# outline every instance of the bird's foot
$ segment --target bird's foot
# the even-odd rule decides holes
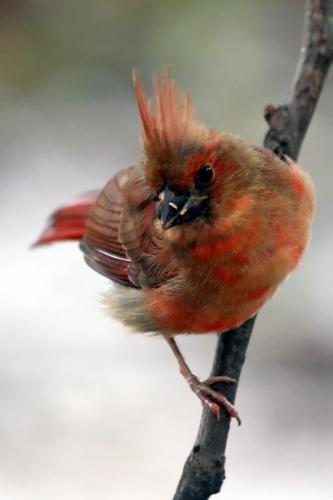
[[[236,383],[236,380],[228,376],[220,375],[222,376],[212,376],[204,381],[200,381],[193,373],[182,373],[187,381],[191,389],[199,398],[203,405],[207,406],[216,417],[219,422],[220,418],[220,406],[223,406],[229,415],[237,420],[239,426],[241,424],[241,420],[235,406],[221,393],[211,388],[213,384],[220,382],[229,383]]]
[[[236,419],[239,425],[241,424],[241,420],[237,411],[233,404],[221,393],[211,388],[211,386],[216,383],[237,383],[235,379],[225,375],[213,376],[202,382],[194,375],[185,361],[173,337],[167,337],[166,335],[165,339],[173,352],[179,364],[180,373],[184,376],[193,392],[196,394],[201,401],[203,405],[207,406],[216,417],[220,421],[220,407],[223,406],[228,414],[232,417]]]

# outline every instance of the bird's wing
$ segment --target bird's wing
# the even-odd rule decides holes
[[[163,278],[160,273],[155,273],[152,268],[151,257],[158,244],[158,237],[154,228],[156,205],[155,196],[145,181],[140,167],[131,167],[122,171],[110,180],[101,192],[91,210],[86,224],[84,236],[81,242],[81,248],[85,255],[86,262],[94,269],[112,280],[124,285],[135,287],[150,286],[158,286]]]

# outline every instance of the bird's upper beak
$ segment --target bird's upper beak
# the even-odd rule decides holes
[[[201,215],[202,215],[208,204],[209,196],[207,193],[187,193],[177,194],[167,187],[166,187],[160,195],[160,202],[157,208],[157,214],[161,222],[163,229],[166,230],[174,226],[193,219]]]

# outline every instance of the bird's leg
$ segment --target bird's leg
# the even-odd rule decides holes
[[[241,421],[237,411],[233,404],[222,394],[211,388],[211,385],[218,382],[235,383],[236,380],[228,376],[223,375],[219,376],[212,376],[203,382],[199,380],[197,376],[191,371],[177,345],[173,337],[164,336],[178,362],[180,371],[188,383],[192,391],[198,396],[202,403],[204,405],[208,406],[211,412],[215,415],[218,420],[220,419],[220,405],[222,405],[230,416],[235,418],[240,426]]]

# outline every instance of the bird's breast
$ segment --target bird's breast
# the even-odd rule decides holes
[[[201,333],[218,331],[222,332],[240,324],[250,317],[254,315],[267,299],[274,292],[276,287],[270,285],[264,280],[252,280],[247,258],[239,256],[233,264],[223,265],[217,264],[210,268],[204,265],[198,266],[190,273],[184,277],[184,281],[176,284],[172,283],[158,289],[152,290],[147,294],[146,306],[155,323],[159,325],[160,330],[169,331],[175,333]]]

